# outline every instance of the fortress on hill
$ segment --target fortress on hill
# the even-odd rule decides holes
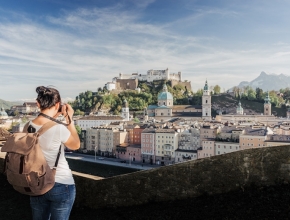
[[[154,69],[148,70],[146,75],[138,74],[139,73],[126,74],[120,73],[119,75],[119,79],[130,79],[135,78],[141,81],[145,81],[152,82],[156,80],[173,80],[182,81],[182,76],[181,72],[175,73],[170,73],[170,71],[168,68],[165,70],[152,70]]]
[[[171,73],[169,69],[168,68],[164,70],[154,70],[152,69],[147,71],[147,74],[143,74],[135,73],[129,74],[119,73],[119,77],[113,77],[112,82],[108,82],[105,86],[109,91],[116,90],[138,90],[138,82],[140,81],[155,82],[153,81],[163,80],[170,81],[172,87],[178,84],[182,84],[183,85],[190,91],[192,90],[190,81],[182,81],[182,74],[181,72],[175,73]]]

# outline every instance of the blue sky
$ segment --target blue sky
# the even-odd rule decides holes
[[[12,101],[17,100],[30,100],[36,97],[35,88],[40,85],[53,85],[59,89],[63,98],[74,98],[81,92],[88,90],[95,91],[120,73],[130,74],[136,72],[144,74],[150,69],[164,69],[169,68],[171,72],[182,72],[183,78],[191,81],[193,91],[202,88],[207,78],[210,86],[218,85],[227,90],[242,81],[250,81],[257,77],[261,72],[290,75],[290,40],[289,36],[290,28],[290,1],[282,0],[271,1],[267,0],[211,0],[105,0],[0,0],[0,75],[1,79],[0,94],[0,99]]]

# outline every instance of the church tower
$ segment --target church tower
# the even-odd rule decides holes
[[[129,113],[129,109],[127,100],[125,99],[123,103],[122,111],[121,116],[122,117],[124,118],[124,121],[129,121],[130,117]]]
[[[207,79],[206,81],[203,92],[202,101],[202,118],[206,120],[211,120],[211,97],[210,92],[208,86]]]
[[[265,100],[264,107],[264,115],[271,115],[271,101],[270,103],[271,100],[269,96],[269,92],[267,92],[267,95],[264,100]]]
[[[236,113],[239,115],[243,115],[243,109],[241,105],[241,104],[240,100],[236,111]]]

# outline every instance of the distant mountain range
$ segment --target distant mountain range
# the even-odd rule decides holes
[[[11,102],[0,99],[0,108],[4,107],[2,108],[6,109],[10,109],[13,105],[21,105],[24,103],[22,102],[23,103],[19,102]]]
[[[238,86],[238,87],[243,88],[241,87],[249,86],[255,89],[255,88],[259,87],[260,88],[264,90],[262,91],[268,91],[273,90],[278,91],[281,89],[285,88],[290,87],[290,76],[287,76],[283,74],[278,75],[274,74],[268,74],[264,72],[261,72],[261,73],[257,78],[250,82],[244,81],[241,82]]]

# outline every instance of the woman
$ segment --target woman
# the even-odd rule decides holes
[[[68,126],[58,124],[52,127],[39,137],[40,146],[49,166],[53,168],[59,150],[59,146],[63,143],[67,147],[72,150],[77,150],[80,146],[80,141],[76,130],[74,124],[70,122],[74,112],[72,108],[69,104],[61,105],[61,99],[58,90],[48,87],[40,86],[35,89],[38,95],[36,100],[42,114],[30,122],[30,125],[37,131],[46,123],[50,121],[49,117],[55,118],[62,114],[65,118],[67,123],[70,123]],[[74,202],[76,193],[73,176],[66,160],[63,147],[62,147],[58,165],[56,169],[55,184],[53,188],[43,195],[39,196],[30,196],[30,203],[32,210],[33,220],[44,220],[48,219],[57,220],[64,220],[68,219]]]

